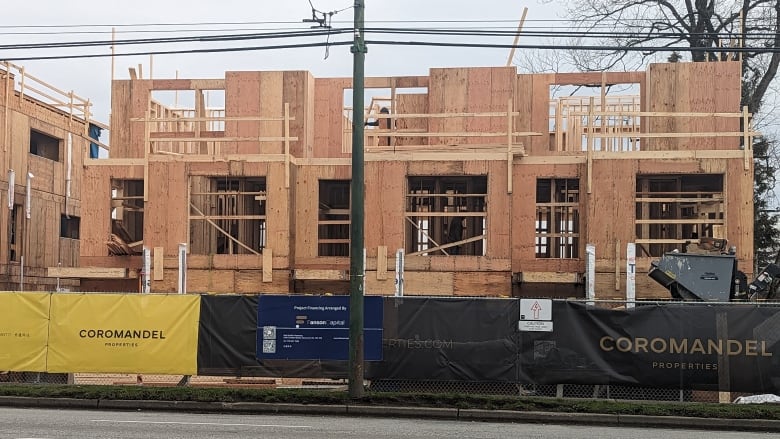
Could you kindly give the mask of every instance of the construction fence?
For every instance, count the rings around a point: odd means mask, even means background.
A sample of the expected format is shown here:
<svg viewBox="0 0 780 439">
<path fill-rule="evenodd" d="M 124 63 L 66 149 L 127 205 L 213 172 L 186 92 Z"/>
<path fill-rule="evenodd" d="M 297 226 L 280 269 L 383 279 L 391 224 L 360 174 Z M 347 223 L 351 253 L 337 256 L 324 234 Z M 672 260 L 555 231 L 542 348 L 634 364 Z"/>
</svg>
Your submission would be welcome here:
<svg viewBox="0 0 780 439">
<path fill-rule="evenodd" d="M 371 391 L 438 392 L 667 401 L 726 402 L 744 394 L 780 394 L 780 307 L 767 303 L 709 303 L 671 302 L 601 303 L 570 300 L 369 296 L 365 298 L 365 378 Z M 0 305 L 7 317 L 0 321 L 0 372 L 0 382 L 173 385 L 186 383 L 193 386 L 345 388 L 348 351 L 348 298 L 343 296 L 187 295 L 0 293 Z"/>
</svg>

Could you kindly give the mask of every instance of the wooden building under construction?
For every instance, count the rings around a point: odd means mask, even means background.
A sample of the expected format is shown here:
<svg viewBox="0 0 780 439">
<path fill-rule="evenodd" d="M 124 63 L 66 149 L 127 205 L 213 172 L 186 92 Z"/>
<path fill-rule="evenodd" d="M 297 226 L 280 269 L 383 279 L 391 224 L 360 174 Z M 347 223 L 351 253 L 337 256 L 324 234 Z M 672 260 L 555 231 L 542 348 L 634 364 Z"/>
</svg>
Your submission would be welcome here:
<svg viewBox="0 0 780 439">
<path fill-rule="evenodd" d="M 115 80 L 112 85 L 111 146 L 109 159 L 74 159 L 80 181 L 80 203 L 70 205 L 80 217 L 79 269 L 52 269 L 49 274 L 76 279 L 84 291 L 138 291 L 144 246 L 151 252 L 151 292 L 176 292 L 179 287 L 180 244 L 186 244 L 186 291 L 223 293 L 345 293 L 348 289 L 352 119 L 366 124 L 365 168 L 366 294 L 394 294 L 397 250 L 403 249 L 404 294 L 413 295 L 582 297 L 587 243 L 595 247 L 597 298 L 623 298 L 627 243 L 637 243 L 637 298 L 668 298 L 670 293 L 643 275 L 654 258 L 704 237 L 726 237 L 736 249 L 741 271 L 753 273 L 753 171 L 750 115 L 740 108 L 740 64 L 736 62 L 653 64 L 644 72 L 518 74 L 515 68 L 432 68 L 428 76 L 366 78 L 368 102 L 356 111 L 351 108 L 351 78 L 316 78 L 306 71 L 227 72 L 223 79 L 143 79 Z M 61 186 L 62 173 L 51 176 Z M 561 98 L 555 91 L 570 90 Z"/>
<path fill-rule="evenodd" d="M 89 100 L 49 84 L 25 71 L 23 67 L 3 62 L 0 66 L 0 192 L 0 290 L 36 290 L 79 289 L 79 279 L 58 279 L 46 276 L 48 267 L 62 268 L 78 266 L 80 247 L 80 218 L 82 214 L 82 180 L 85 160 L 92 146 L 93 154 L 99 146 L 91 137 L 97 137 L 100 130 L 108 127 L 92 120 L 90 114 L 91 104 Z"/>
</svg>

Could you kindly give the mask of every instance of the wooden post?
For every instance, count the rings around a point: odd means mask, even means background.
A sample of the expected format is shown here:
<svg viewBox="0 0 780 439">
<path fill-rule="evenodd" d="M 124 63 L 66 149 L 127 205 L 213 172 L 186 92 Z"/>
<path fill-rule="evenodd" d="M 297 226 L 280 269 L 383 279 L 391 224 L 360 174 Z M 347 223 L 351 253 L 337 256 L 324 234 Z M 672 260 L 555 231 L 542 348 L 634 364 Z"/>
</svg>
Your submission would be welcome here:
<svg viewBox="0 0 780 439">
<path fill-rule="evenodd" d="M 289 102 L 285 102 L 284 107 L 284 138 L 285 182 L 285 187 L 286 189 L 290 187 L 290 106 Z"/>
<path fill-rule="evenodd" d="M 273 281 L 273 253 L 271 248 L 265 247 L 262 253 L 262 263 L 263 261 L 262 270 L 262 283 L 269 283 Z"/>
<path fill-rule="evenodd" d="M 559 99 L 556 104 L 555 125 L 556 149 L 559 152 L 563 150 L 563 139 L 562 118 L 563 102 Z"/>
<path fill-rule="evenodd" d="M 68 92 L 69 102 L 69 128 L 72 123 L 73 119 L 74 107 L 74 95 L 73 91 Z"/>
<path fill-rule="evenodd" d="M 513 141 L 513 124 L 512 115 L 513 111 L 512 100 L 511 97 L 508 101 L 507 112 L 507 193 L 512 195 L 513 185 L 513 153 L 512 149 Z"/>
<path fill-rule="evenodd" d="M 586 153 L 587 165 L 587 193 L 591 195 L 592 189 L 592 173 L 593 159 L 592 155 L 593 147 L 593 114 L 594 98 L 590 96 L 589 100 L 587 134 L 587 149 Z"/>
<path fill-rule="evenodd" d="M 19 101 L 21 107 L 24 98 L 25 84 L 25 69 L 22 65 L 19 69 L 21 78 L 20 79 L 20 86 Z"/>
<path fill-rule="evenodd" d="M 744 170 L 750 170 L 750 159 L 752 155 L 752 140 L 750 134 L 750 119 L 747 106 L 743 106 L 742 116 L 743 118 L 743 141 L 744 163 Z"/>
<path fill-rule="evenodd" d="M 636 293 L 636 285 L 635 281 L 636 275 L 636 249 L 634 243 L 627 243 L 626 284 L 626 308 L 630 309 L 635 307 Z"/>
<path fill-rule="evenodd" d="M 602 135 L 601 140 L 600 151 L 607 151 L 607 135 L 606 110 L 606 72 L 602 72 L 601 79 L 601 88 L 600 97 L 601 103 L 600 108 L 601 106 L 600 130 Z"/>
<path fill-rule="evenodd" d="M 378 246 L 377 250 L 376 271 L 376 276 L 377 280 L 386 280 L 388 275 L 387 270 L 387 253 L 388 249 L 387 246 Z"/>
<path fill-rule="evenodd" d="M 8 151 L 8 147 L 10 135 L 9 124 L 9 118 L 10 114 L 9 107 L 9 102 L 11 91 L 11 74 L 10 70 L 11 68 L 9 62 L 4 63 L 6 71 L 4 87 L 4 123 L 3 128 L 4 138 L 3 151 Z M 11 149 L 11 154 L 9 154 L 9 164 L 13 163 L 11 157 L 13 149 Z"/>
<path fill-rule="evenodd" d="M 144 202 L 148 202 L 149 174 L 149 157 L 151 146 L 149 127 L 151 112 L 148 106 L 145 113 L 144 124 L 144 194 L 143 193 Z M 150 100 L 149 104 L 150 106 L 151 102 Z"/>
<path fill-rule="evenodd" d="M 587 305 L 592 306 L 594 305 L 595 293 L 595 263 L 596 259 L 595 255 L 596 249 L 594 244 L 586 244 L 586 297 L 588 300 Z"/>
</svg>

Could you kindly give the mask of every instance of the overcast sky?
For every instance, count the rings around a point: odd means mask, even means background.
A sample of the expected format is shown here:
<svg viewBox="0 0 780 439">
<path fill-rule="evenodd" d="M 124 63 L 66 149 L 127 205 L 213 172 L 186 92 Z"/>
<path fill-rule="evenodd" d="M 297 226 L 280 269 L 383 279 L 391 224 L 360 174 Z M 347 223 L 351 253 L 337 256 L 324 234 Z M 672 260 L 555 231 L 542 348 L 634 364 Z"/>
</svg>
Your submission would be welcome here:
<svg viewBox="0 0 780 439">
<path fill-rule="evenodd" d="M 185 2 L 138 0 L 124 2 L 100 0 L 40 0 L 4 2 L 0 16 L 0 45 L 46 42 L 111 40 L 111 28 L 116 26 L 118 39 L 167 37 L 171 36 L 224 34 L 227 28 L 244 34 L 270 29 L 309 29 L 301 20 L 312 16 L 308 0 L 271 1 L 267 0 L 192 0 Z M 426 27 L 501 27 L 505 30 L 516 28 L 524 6 L 529 8 L 526 27 L 548 25 L 531 21 L 557 18 L 556 7 L 546 0 L 366 0 L 366 26 L 387 27 L 415 26 Z M 317 77 L 352 76 L 352 57 L 348 46 L 334 46 L 329 49 L 329 57 L 325 59 L 325 48 L 295 49 L 199 54 L 154 55 L 153 74 L 155 78 L 187 77 L 192 78 L 222 78 L 227 70 L 309 70 Z M 366 76 L 425 75 L 431 67 L 506 65 L 509 49 L 475 49 L 397 46 L 370 46 L 366 61 Z M 26 67 L 28 72 L 56 86 L 92 100 L 99 119 L 107 120 L 110 98 L 111 58 L 21 61 L 13 61 Z M 351 27 L 353 0 L 312 0 L 315 9 L 326 12 L 344 10 L 332 16 L 333 27 Z M 246 41 L 208 46 L 204 43 L 188 43 L 184 45 L 117 46 L 117 53 L 233 46 L 257 46 L 271 43 L 264 41 Z M 0 50 L 0 60 L 28 56 L 43 56 L 66 53 L 110 53 L 110 48 L 106 45 L 89 49 L 25 50 Z M 128 67 L 143 64 L 144 76 L 149 74 L 149 56 L 116 57 L 116 79 L 128 79 Z M 139 27 L 126 25 L 173 23 L 216 23 L 273 22 L 268 24 L 232 25 L 195 25 L 184 27 Z M 502 23 L 407 23 L 413 21 L 472 20 L 507 20 Z M 20 26 L 87 25 L 92 27 L 52 28 L 20 28 Z M 488 41 L 500 44 L 512 44 L 511 36 Z M 382 35 L 381 39 L 409 39 L 413 37 Z M 331 36 L 331 41 L 350 39 L 349 35 Z M 275 40 L 279 44 L 305 40 Z M 305 41 L 324 41 L 324 36 Z"/>
</svg>

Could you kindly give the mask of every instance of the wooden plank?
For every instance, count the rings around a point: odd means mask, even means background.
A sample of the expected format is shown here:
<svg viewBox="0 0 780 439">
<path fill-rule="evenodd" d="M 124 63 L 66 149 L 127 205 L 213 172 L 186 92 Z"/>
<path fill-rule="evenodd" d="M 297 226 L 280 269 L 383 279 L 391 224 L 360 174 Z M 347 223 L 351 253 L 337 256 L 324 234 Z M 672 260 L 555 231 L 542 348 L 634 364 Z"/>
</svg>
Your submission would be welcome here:
<svg viewBox="0 0 780 439">
<path fill-rule="evenodd" d="M 128 279 L 137 278 L 137 273 L 133 270 L 129 270 L 125 268 L 86 267 L 48 267 L 46 277 L 76 278 L 97 279 Z"/>
<path fill-rule="evenodd" d="M 293 278 L 296 280 L 348 280 L 349 276 L 345 270 L 315 269 L 293 269 Z"/>
<path fill-rule="evenodd" d="M 511 272 L 455 272 L 453 275 L 453 295 L 471 297 L 475 296 L 482 297 L 510 297 L 512 288 L 511 281 Z"/>
<path fill-rule="evenodd" d="M 454 295 L 454 273 L 450 272 L 434 272 L 406 271 L 404 277 L 404 295 L 411 295 L 450 296 Z M 394 284 L 391 279 L 385 280 L 378 280 L 373 276 L 366 276 L 366 295 L 392 295 L 394 292 Z"/>
<path fill-rule="evenodd" d="M 387 259 L 387 254 L 388 250 L 387 246 L 380 246 L 377 248 L 376 271 L 376 276 L 377 280 L 385 280 L 388 278 Z"/>
<path fill-rule="evenodd" d="M 564 272 L 543 272 L 523 271 L 521 274 L 522 283 L 579 283 L 582 281 L 580 273 Z"/>
<path fill-rule="evenodd" d="M 273 282 L 273 252 L 271 248 L 267 247 L 263 250 L 262 256 L 263 260 L 262 271 L 262 283 L 269 283 Z"/>
<path fill-rule="evenodd" d="M 154 247 L 153 252 L 153 281 L 159 281 L 163 280 L 164 276 L 164 247 Z"/>
</svg>

